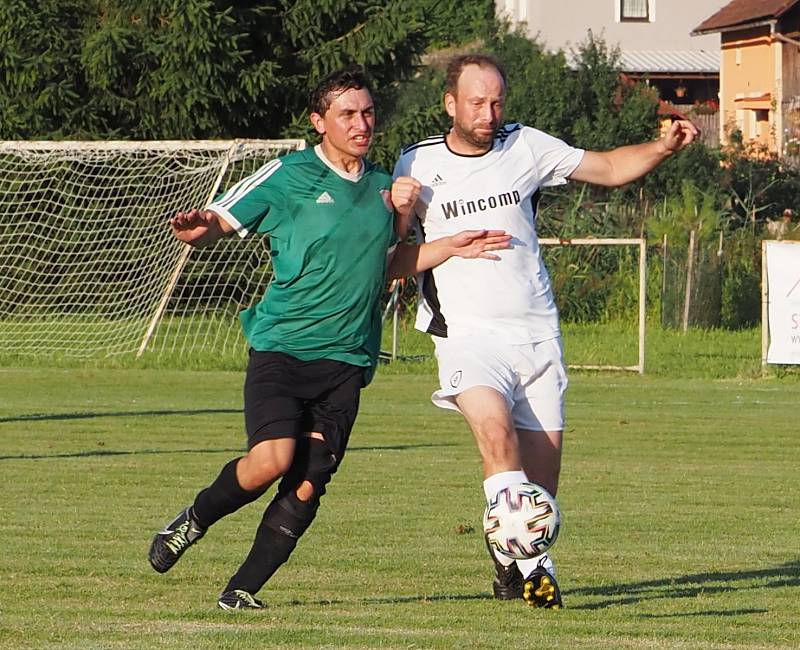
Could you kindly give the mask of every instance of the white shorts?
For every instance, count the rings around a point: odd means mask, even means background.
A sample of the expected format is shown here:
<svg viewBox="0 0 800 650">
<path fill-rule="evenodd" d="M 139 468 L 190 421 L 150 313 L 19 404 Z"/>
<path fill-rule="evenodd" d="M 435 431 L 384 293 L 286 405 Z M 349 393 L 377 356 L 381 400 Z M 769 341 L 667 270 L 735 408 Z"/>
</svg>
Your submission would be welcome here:
<svg viewBox="0 0 800 650">
<path fill-rule="evenodd" d="M 568 383 L 560 337 L 536 343 L 510 344 L 484 337 L 445 338 L 433 337 L 439 370 L 440 390 L 434 392 L 431 399 L 437 407 L 459 411 L 454 399 L 456 395 L 472 387 L 479 386 L 490 386 L 506 398 L 515 428 L 536 431 L 562 431 L 564 427 L 564 397 Z"/>
</svg>

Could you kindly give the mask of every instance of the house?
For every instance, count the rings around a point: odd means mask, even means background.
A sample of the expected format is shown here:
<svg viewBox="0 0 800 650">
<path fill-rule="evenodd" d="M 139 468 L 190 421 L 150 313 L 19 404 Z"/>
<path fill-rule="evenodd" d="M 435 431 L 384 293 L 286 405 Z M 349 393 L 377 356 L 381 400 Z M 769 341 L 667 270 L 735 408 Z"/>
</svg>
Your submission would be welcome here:
<svg viewBox="0 0 800 650">
<path fill-rule="evenodd" d="M 569 52 L 586 39 L 588 29 L 611 46 L 620 47 L 621 71 L 630 77 L 645 80 L 657 88 L 662 99 L 678 105 L 710 102 L 715 105 L 718 100 L 719 78 L 719 36 L 713 33 L 700 37 L 691 37 L 692 29 L 702 20 L 722 7 L 730 0 L 558 0 L 496 0 L 497 13 L 551 50 L 562 50 Z"/>
<path fill-rule="evenodd" d="M 720 138 L 724 142 L 729 141 L 732 132 L 739 130 L 744 141 L 759 143 L 780 154 L 797 155 L 800 144 L 800 0 L 733 0 L 695 27 L 693 33 L 704 38 L 712 34 L 721 34 Z"/>
</svg>

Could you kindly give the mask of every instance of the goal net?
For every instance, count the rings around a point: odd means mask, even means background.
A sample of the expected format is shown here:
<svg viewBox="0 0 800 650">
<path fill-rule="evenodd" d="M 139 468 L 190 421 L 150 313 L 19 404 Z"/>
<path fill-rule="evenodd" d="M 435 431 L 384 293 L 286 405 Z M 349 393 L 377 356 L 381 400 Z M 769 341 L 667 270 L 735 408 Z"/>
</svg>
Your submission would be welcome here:
<svg viewBox="0 0 800 650">
<path fill-rule="evenodd" d="M 305 147 L 303 140 L 267 141 L 241 140 L 177 142 L 0 142 L 0 355 L 88 357 L 151 353 L 192 354 L 204 350 L 217 355 L 244 346 L 236 314 L 260 298 L 272 275 L 267 238 L 227 238 L 207 250 L 196 250 L 175 240 L 166 222 L 178 210 L 206 205 L 216 194 L 284 152 Z"/>
<path fill-rule="evenodd" d="M 553 287 L 561 318 L 561 324 L 569 368 L 645 372 L 645 355 L 647 275 L 647 241 L 642 238 L 587 238 L 540 238 L 539 242 Z M 416 309 L 417 285 L 412 277 L 407 286 L 394 285 L 383 317 L 393 312 L 391 329 L 384 329 L 385 346 L 392 349 L 384 355 L 390 359 L 400 358 L 419 360 L 429 358 L 433 352 L 429 337 L 413 331 L 413 314 Z M 401 317 L 403 321 L 402 333 L 398 325 Z"/>
</svg>

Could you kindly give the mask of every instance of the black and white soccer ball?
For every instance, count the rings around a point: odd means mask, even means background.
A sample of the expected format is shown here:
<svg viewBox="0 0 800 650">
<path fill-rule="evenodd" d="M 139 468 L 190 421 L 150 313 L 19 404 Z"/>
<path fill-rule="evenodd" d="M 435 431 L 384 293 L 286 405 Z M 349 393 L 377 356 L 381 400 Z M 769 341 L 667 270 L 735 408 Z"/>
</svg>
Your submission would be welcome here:
<svg viewBox="0 0 800 650">
<path fill-rule="evenodd" d="M 484 531 L 490 547 L 513 559 L 528 559 L 542 554 L 553 545 L 559 535 L 561 524 L 560 510 L 554 497 L 542 486 L 529 482 L 523 482 L 500 490 L 489 502 L 484 514 Z"/>
</svg>

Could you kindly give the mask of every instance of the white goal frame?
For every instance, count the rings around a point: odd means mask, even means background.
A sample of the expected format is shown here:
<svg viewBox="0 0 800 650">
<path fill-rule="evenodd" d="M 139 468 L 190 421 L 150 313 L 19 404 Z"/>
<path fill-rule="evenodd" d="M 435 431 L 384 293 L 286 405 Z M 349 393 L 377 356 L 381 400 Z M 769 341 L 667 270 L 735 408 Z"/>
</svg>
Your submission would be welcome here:
<svg viewBox="0 0 800 650">
<path fill-rule="evenodd" d="M 539 243 L 543 246 L 636 246 L 639 250 L 638 269 L 639 273 L 638 324 L 638 363 L 630 366 L 602 364 L 569 364 L 569 368 L 598 370 L 632 371 L 644 375 L 645 369 L 646 308 L 647 266 L 647 242 L 645 238 L 589 238 L 540 238 Z"/>
</svg>

